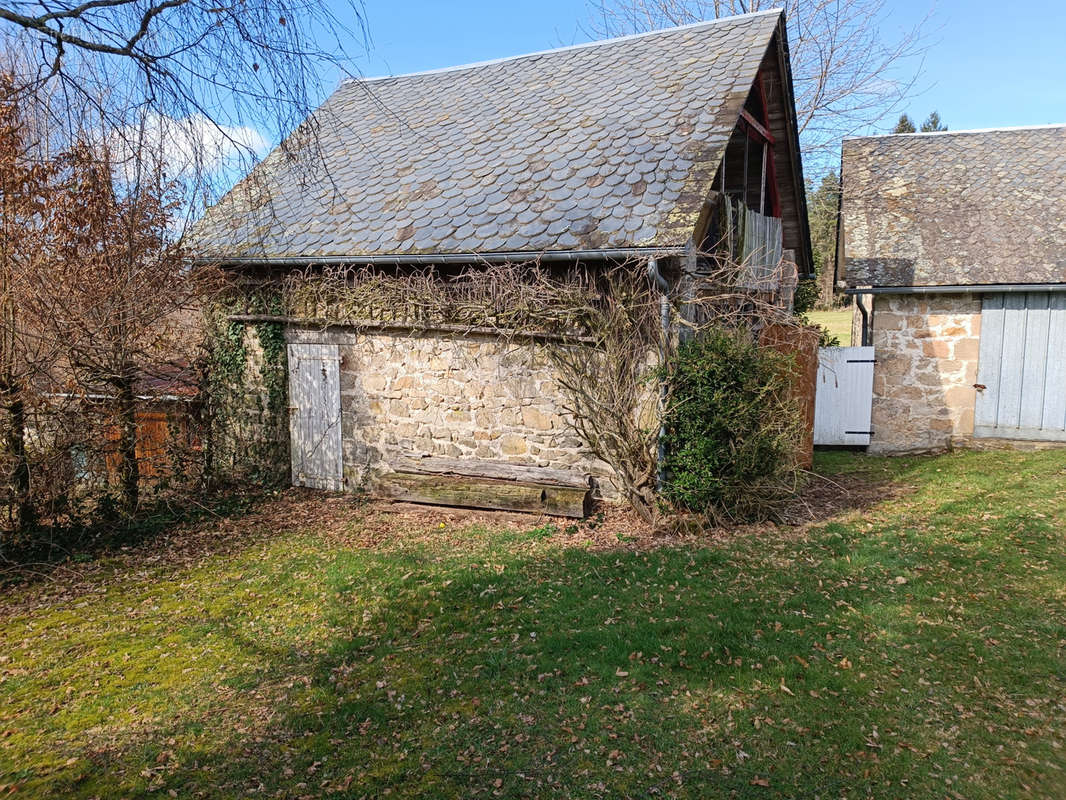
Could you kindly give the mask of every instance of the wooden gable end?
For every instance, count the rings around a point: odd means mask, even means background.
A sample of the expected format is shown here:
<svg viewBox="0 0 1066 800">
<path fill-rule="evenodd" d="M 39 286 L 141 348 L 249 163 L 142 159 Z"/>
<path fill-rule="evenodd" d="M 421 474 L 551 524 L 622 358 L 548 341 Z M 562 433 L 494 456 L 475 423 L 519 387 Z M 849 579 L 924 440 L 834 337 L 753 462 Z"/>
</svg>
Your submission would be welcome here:
<svg viewBox="0 0 1066 800">
<path fill-rule="evenodd" d="M 757 78 L 750 89 L 715 182 L 716 189 L 721 187 L 731 196 L 743 195 L 749 208 L 764 214 L 781 218 L 784 249 L 793 251 L 800 273 L 809 275 L 813 270 L 802 168 L 793 105 L 791 79 L 787 64 L 787 53 L 777 32 L 763 59 Z M 762 148 L 765 141 L 767 145 L 765 169 Z"/>
<path fill-rule="evenodd" d="M 769 129 L 774 139 L 774 160 L 785 248 L 793 250 L 801 273 L 813 273 L 813 267 L 802 166 L 795 120 L 794 101 L 785 45 L 780 41 L 780 32 L 774 36 L 763 62 L 753 93 L 761 90 L 766 99 Z"/>
</svg>

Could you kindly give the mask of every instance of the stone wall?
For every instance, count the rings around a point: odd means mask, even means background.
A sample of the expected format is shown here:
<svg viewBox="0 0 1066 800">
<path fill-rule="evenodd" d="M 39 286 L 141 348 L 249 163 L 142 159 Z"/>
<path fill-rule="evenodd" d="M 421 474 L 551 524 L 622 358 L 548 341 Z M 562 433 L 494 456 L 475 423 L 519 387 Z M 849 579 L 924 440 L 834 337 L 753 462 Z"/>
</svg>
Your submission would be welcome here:
<svg viewBox="0 0 1066 800">
<path fill-rule="evenodd" d="M 921 452 L 939 450 L 969 440 L 973 435 L 981 303 L 979 295 L 963 294 L 923 295 L 878 295 L 874 303 L 872 339 L 877 361 L 874 372 L 871 453 Z"/>
<path fill-rule="evenodd" d="M 241 346 L 245 360 L 237 383 L 226 396 L 219 396 L 214 401 L 216 417 L 212 433 L 212 470 L 216 478 L 234 483 L 251 482 L 261 485 L 287 485 L 290 479 L 289 433 L 286 406 L 287 368 L 282 351 L 277 362 L 270 364 L 259 337 L 264 326 L 241 326 Z M 270 388 L 275 384 L 282 395 L 272 398 Z"/>
<path fill-rule="evenodd" d="M 291 342 L 338 344 L 339 348 L 344 469 L 347 484 L 352 490 L 367 485 L 403 456 L 422 455 L 477 459 L 569 470 L 596 478 L 605 496 L 616 497 L 609 466 L 591 456 L 565 420 L 559 391 L 552 368 L 536 344 L 510 345 L 492 336 L 425 333 L 370 333 L 347 329 L 302 329 L 290 329 L 288 336 Z"/>
</svg>

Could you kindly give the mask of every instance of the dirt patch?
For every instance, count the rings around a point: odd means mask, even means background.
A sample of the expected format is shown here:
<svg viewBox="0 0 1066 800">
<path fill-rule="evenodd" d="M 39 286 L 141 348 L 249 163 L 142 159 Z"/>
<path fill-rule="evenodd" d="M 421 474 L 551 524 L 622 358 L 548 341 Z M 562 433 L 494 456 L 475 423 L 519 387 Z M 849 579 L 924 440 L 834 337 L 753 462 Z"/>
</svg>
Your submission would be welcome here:
<svg viewBox="0 0 1066 800">
<path fill-rule="evenodd" d="M 349 536 L 348 543 L 356 546 L 385 547 L 415 542 L 437 543 L 450 542 L 460 547 L 469 536 L 463 532 L 473 527 L 534 533 L 536 542 L 603 549 L 622 546 L 639 548 L 652 546 L 663 539 L 628 508 L 606 505 L 586 520 L 508 512 L 451 508 L 379 501 L 367 506 L 361 529 Z"/>
<path fill-rule="evenodd" d="M 418 543 L 437 545 L 448 543 L 460 549 L 469 545 L 469 529 L 475 527 L 535 534 L 515 547 L 582 547 L 597 550 L 639 550 L 687 544 L 709 545 L 743 535 L 800 535 L 811 526 L 909 493 L 911 487 L 859 473 L 831 477 L 814 475 L 800 497 L 787 509 L 783 524 L 765 523 L 718 528 L 689 528 L 685 533 L 656 531 L 626 507 L 604 505 L 588 519 L 581 521 L 544 515 L 439 507 L 383 501 L 366 501 L 350 495 L 327 494 L 305 489 L 290 489 L 262 501 L 242 515 L 210 517 L 193 524 L 178 525 L 140 545 L 123 547 L 89 563 L 72 562 L 6 568 L 5 577 L 16 580 L 0 591 L 0 619 L 12 616 L 28 605 L 63 603 L 106 589 L 108 576 L 174 570 L 193 566 L 210 557 L 242 549 L 281 535 L 307 530 L 347 547 L 388 549 Z"/>
<path fill-rule="evenodd" d="M 858 471 L 853 473 L 828 476 L 812 473 L 809 477 L 809 481 L 795 501 L 788 506 L 783 514 L 783 524 L 791 526 L 804 526 L 820 523 L 841 515 L 864 510 L 882 502 L 903 496 L 914 491 L 914 487 L 884 478 Z"/>
<path fill-rule="evenodd" d="M 799 497 L 785 509 L 782 521 L 719 527 L 689 526 L 685 532 L 674 530 L 656 530 L 627 507 L 604 504 L 587 520 L 581 520 L 511 512 L 453 508 L 374 500 L 365 506 L 363 519 L 357 528 L 349 528 L 344 536 L 346 545 L 357 547 L 389 547 L 418 542 L 430 544 L 450 543 L 462 548 L 468 537 L 463 530 L 478 527 L 517 532 L 538 532 L 537 541 L 560 546 L 580 546 L 598 550 L 638 550 L 683 544 L 707 544 L 726 541 L 738 535 L 781 535 L 784 531 L 801 532 L 812 526 L 844 514 L 861 511 L 883 501 L 892 499 L 912 491 L 910 487 L 858 472 L 854 474 L 830 477 L 813 474 Z"/>
</svg>

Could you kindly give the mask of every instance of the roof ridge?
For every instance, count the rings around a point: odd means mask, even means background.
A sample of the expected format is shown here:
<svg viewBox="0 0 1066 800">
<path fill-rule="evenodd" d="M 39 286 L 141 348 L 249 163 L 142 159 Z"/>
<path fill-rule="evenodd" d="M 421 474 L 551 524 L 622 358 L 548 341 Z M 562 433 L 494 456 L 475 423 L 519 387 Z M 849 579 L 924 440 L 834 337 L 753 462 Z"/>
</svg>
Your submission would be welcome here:
<svg viewBox="0 0 1066 800">
<path fill-rule="evenodd" d="M 649 31 L 515 55 L 439 68 L 391 75 L 342 79 L 341 85 L 352 83 L 360 84 L 372 82 L 461 71 L 530 58 L 624 42 L 684 30 L 715 26 L 715 25 L 740 19 L 783 14 L 785 9 L 775 6 L 774 8 L 745 14 L 740 14 Z"/>
<path fill-rule="evenodd" d="M 1040 130 L 1058 128 L 1066 128 L 1066 122 L 1044 124 L 994 127 L 952 130 L 905 133 L 876 134 L 860 136 L 850 136 L 844 137 L 844 141 L 850 141 L 866 139 L 877 139 L 884 138 L 958 135 L 1035 130 Z"/>
</svg>

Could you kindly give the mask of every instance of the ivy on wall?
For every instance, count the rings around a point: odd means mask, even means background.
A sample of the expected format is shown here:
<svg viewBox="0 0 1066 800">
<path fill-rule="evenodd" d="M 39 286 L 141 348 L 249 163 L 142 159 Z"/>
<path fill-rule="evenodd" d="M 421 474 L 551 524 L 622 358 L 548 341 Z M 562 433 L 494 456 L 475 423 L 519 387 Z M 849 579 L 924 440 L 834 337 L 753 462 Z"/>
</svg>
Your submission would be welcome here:
<svg viewBox="0 0 1066 800">
<path fill-rule="evenodd" d="M 245 323 L 231 320 L 230 315 L 238 310 L 243 312 L 251 305 L 260 313 L 275 312 L 280 305 L 280 291 L 256 290 L 219 302 L 211 312 L 206 362 L 203 381 L 207 419 L 206 464 L 209 480 L 215 484 L 253 481 L 261 485 L 278 485 L 288 482 L 289 475 L 287 350 L 283 324 L 274 322 Z"/>
<path fill-rule="evenodd" d="M 262 378 L 267 397 L 266 413 L 284 423 L 286 419 L 288 400 L 287 348 L 284 325 L 276 322 L 259 322 L 252 325 L 262 350 L 263 360 L 261 367 Z"/>
</svg>

